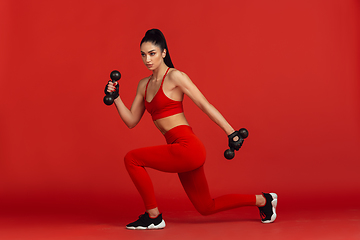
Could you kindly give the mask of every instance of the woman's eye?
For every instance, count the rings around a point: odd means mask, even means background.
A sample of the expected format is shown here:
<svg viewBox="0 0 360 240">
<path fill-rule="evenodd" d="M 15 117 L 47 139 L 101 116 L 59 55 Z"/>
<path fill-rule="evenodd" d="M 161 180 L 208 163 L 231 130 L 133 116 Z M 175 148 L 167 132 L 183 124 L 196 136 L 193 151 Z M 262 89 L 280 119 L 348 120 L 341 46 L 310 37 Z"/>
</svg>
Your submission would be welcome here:
<svg viewBox="0 0 360 240">
<path fill-rule="evenodd" d="M 156 54 L 153 52 L 149 54 L 152 56 L 154 56 Z"/>
</svg>

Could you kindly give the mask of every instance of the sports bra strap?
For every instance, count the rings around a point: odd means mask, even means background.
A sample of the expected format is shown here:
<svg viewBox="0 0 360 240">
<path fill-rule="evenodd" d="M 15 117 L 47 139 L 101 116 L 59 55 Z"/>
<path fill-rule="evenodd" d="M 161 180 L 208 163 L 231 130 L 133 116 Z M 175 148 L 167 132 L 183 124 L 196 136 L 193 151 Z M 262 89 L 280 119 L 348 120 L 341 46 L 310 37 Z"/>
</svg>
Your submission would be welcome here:
<svg viewBox="0 0 360 240">
<path fill-rule="evenodd" d="M 145 90 L 145 94 L 144 99 L 146 99 L 147 91 L 148 86 L 151 78 L 153 76 L 151 75 L 147 83 Z"/>
<path fill-rule="evenodd" d="M 162 80 L 161 87 L 162 87 L 164 80 L 170 68 L 168 68 Z"/>
<path fill-rule="evenodd" d="M 151 77 L 154 75 L 151 75 L 147 83 L 145 90 L 145 95 L 144 97 L 146 100 L 147 90 Z M 164 76 L 163 77 L 162 82 L 160 86 L 159 91 L 161 89 L 165 78 L 170 68 L 168 68 Z"/>
</svg>

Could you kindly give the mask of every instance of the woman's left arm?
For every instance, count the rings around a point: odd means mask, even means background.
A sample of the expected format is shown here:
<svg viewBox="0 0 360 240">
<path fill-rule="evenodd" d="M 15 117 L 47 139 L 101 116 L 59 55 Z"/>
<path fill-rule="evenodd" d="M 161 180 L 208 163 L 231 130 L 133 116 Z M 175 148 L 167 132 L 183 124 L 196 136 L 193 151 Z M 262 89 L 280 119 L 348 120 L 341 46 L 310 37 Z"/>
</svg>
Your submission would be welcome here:
<svg viewBox="0 0 360 240">
<path fill-rule="evenodd" d="M 211 104 L 208 101 L 205 97 L 200 91 L 186 74 L 177 70 L 172 72 L 171 77 L 172 81 L 193 101 L 208 117 L 224 130 L 227 135 L 229 135 L 235 131 L 230 124 L 226 120 L 218 110 Z"/>
</svg>

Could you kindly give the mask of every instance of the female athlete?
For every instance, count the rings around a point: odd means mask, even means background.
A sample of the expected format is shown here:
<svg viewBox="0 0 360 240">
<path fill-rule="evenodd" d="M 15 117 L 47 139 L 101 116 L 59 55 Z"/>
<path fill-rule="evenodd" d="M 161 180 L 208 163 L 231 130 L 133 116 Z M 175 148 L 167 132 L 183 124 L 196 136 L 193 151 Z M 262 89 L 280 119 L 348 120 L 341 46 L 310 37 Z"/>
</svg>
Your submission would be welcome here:
<svg viewBox="0 0 360 240">
<path fill-rule="evenodd" d="M 275 221 L 276 217 L 277 195 L 273 193 L 263 193 L 258 195 L 238 194 L 231 194 L 212 199 L 210 195 L 208 186 L 203 167 L 206 155 L 205 147 L 193 132 L 184 115 L 182 102 L 185 95 L 191 99 L 203 112 L 223 130 L 228 137 L 229 146 L 243 140 L 238 132 L 231 126 L 214 106 L 210 104 L 204 96 L 186 74 L 174 68 L 164 36 L 160 30 L 152 29 L 147 31 L 140 44 L 141 57 L 146 67 L 152 71 L 152 75 L 139 81 L 135 98 L 130 109 L 125 106 L 119 95 L 119 85 L 110 81 L 106 87 L 108 92 L 115 92 L 114 102 L 121 118 L 128 127 L 133 128 L 138 124 L 146 109 L 150 114 L 155 125 L 164 136 L 167 144 L 158 146 L 148 147 L 133 150 L 127 153 L 124 159 L 126 168 L 131 178 L 142 198 L 145 206 L 145 213 L 137 220 L 127 225 L 127 229 L 160 229 L 165 227 L 165 223 L 160 212 L 155 198 L 153 185 L 145 168 L 150 168 L 169 173 L 177 173 L 187 195 L 198 212 L 203 215 L 213 214 L 222 211 L 244 206 L 255 206 L 259 207 L 262 223 L 269 223 Z"/>
</svg>

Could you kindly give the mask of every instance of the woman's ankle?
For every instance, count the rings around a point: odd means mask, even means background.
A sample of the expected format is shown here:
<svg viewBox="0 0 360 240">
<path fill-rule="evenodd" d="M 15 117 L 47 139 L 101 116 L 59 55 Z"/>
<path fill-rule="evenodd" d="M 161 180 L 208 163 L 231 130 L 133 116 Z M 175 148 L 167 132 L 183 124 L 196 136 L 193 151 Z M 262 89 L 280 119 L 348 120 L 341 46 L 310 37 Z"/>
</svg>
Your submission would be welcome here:
<svg viewBox="0 0 360 240">
<path fill-rule="evenodd" d="M 145 211 L 148 212 L 150 218 L 156 218 L 160 213 L 157 207 L 152 209 L 151 209 Z"/>
<path fill-rule="evenodd" d="M 262 195 L 256 195 L 256 205 L 257 207 L 261 207 L 265 205 L 266 204 L 266 200 L 264 196 Z"/>
</svg>

